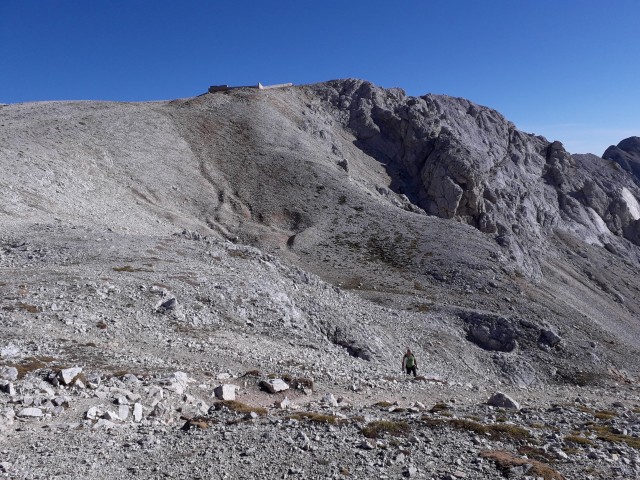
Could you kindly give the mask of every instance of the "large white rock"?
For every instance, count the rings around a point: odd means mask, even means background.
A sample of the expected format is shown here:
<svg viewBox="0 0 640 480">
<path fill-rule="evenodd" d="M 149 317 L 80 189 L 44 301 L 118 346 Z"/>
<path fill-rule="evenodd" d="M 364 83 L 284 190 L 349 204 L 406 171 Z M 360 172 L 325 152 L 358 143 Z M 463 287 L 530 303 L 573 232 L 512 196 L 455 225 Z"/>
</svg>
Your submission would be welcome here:
<svg viewBox="0 0 640 480">
<path fill-rule="evenodd" d="M 271 393 L 276 393 L 282 391 L 289 390 L 289 385 L 281 379 L 271 379 L 267 380 L 261 381 L 261 385 L 265 388 Z"/>
<path fill-rule="evenodd" d="M 118 408 L 118 416 L 121 420 L 125 421 L 128 417 L 130 412 L 130 410 L 129 406 L 125 405 L 120 405 Z"/>
<path fill-rule="evenodd" d="M 20 411 L 17 415 L 19 417 L 27 417 L 36 418 L 41 417 L 44 415 L 41 409 L 33 407 L 28 407 L 30 408 L 25 408 Z"/>
<path fill-rule="evenodd" d="M 172 375 L 175 382 L 183 384 L 185 387 L 188 383 L 193 382 L 193 380 L 189 378 L 187 373 L 185 372 L 177 371 Z"/>
<path fill-rule="evenodd" d="M 237 386 L 232 384 L 223 384 L 218 386 L 214 390 L 214 396 L 219 399 L 224 400 L 236 400 L 236 390 Z"/>
<path fill-rule="evenodd" d="M 187 388 L 189 383 L 194 382 L 194 380 L 188 377 L 187 373 L 179 371 L 175 372 L 164 380 L 164 383 L 168 385 L 165 388 L 176 393 L 180 395 L 184 393 Z"/>
<path fill-rule="evenodd" d="M 0 367 L 0 379 L 2 379 L 12 381 L 16 380 L 18 376 L 18 371 L 15 367 L 11 367 L 4 366 Z"/>
<path fill-rule="evenodd" d="M 10 358 L 18 356 L 20 352 L 19 348 L 12 344 L 7 345 L 7 346 L 0 348 L 0 356 L 6 358 Z"/>
<path fill-rule="evenodd" d="M 102 418 L 108 420 L 112 422 L 119 421 L 120 419 L 119 415 L 114 412 L 110 411 L 106 411 L 102 416 Z"/>
<path fill-rule="evenodd" d="M 38 385 L 38 389 L 43 392 L 50 396 L 54 396 L 55 395 L 55 391 L 53 387 L 49 384 L 47 382 L 41 381 Z"/>
<path fill-rule="evenodd" d="M 151 407 L 155 407 L 164 397 L 164 393 L 162 388 L 157 386 L 152 386 L 154 387 L 151 387 L 148 394 L 149 402 L 151 405 Z"/>
<path fill-rule="evenodd" d="M 338 404 L 337 400 L 333 394 L 330 393 L 326 393 L 322 398 L 322 403 L 334 407 L 336 407 Z"/>
<path fill-rule="evenodd" d="M 92 427 L 93 430 L 104 429 L 104 430 L 108 430 L 115 427 L 116 425 L 115 423 L 109 420 L 105 419 L 99 419 Z"/>
<path fill-rule="evenodd" d="M 143 409 L 141 404 L 139 403 L 135 403 L 133 407 L 133 418 L 134 422 L 140 422 L 142 419 L 143 413 Z"/>
<path fill-rule="evenodd" d="M 70 385 L 75 378 L 82 372 L 82 367 L 70 367 L 72 368 L 63 369 L 59 372 L 58 377 L 61 383 L 65 385 Z"/>
<path fill-rule="evenodd" d="M 497 392 L 488 399 L 487 404 L 493 406 L 503 408 L 514 409 L 519 410 L 520 408 L 519 404 L 514 399 L 507 395 L 501 392 Z"/>
<path fill-rule="evenodd" d="M 277 408 L 283 409 L 287 409 L 290 407 L 291 403 L 289 399 L 285 396 L 283 399 L 275 402 L 274 405 Z"/>
<path fill-rule="evenodd" d="M 175 382 L 177 383 L 172 383 L 165 387 L 168 390 L 174 392 L 179 395 L 181 395 L 185 392 L 185 388 L 182 384 Z"/>
<path fill-rule="evenodd" d="M 93 406 L 89 408 L 85 414 L 85 418 L 92 420 L 96 419 L 97 417 L 101 415 L 101 411 L 95 406 Z"/>
</svg>

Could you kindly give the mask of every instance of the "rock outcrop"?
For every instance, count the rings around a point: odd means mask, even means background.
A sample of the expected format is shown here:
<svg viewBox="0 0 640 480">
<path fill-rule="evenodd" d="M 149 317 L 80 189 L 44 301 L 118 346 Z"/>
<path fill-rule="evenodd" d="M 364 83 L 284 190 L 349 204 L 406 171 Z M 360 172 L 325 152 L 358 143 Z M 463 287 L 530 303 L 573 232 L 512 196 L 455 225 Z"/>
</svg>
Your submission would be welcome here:
<svg viewBox="0 0 640 480">
<path fill-rule="evenodd" d="M 636 177 L 636 181 L 640 182 L 640 137 L 634 136 L 623 140 L 616 146 L 612 145 L 606 150 L 602 156 L 603 159 L 614 161 L 626 171 L 631 173 Z"/>
<path fill-rule="evenodd" d="M 413 204 L 430 214 L 447 219 L 456 218 L 494 236 L 523 267 L 527 274 L 540 276 L 540 266 L 536 259 L 545 244 L 544 240 L 557 228 L 579 234 L 584 241 L 601 245 L 617 243 L 622 237 L 640 246 L 639 229 L 635 212 L 640 190 L 629 177 L 610 168 L 610 163 L 592 155 L 570 155 L 559 141 L 549 142 L 542 137 L 522 132 L 497 112 L 464 99 L 438 95 L 407 97 L 401 89 L 382 89 L 360 80 L 333 81 L 315 87 L 317 94 L 331 104 L 335 117 L 353 132 L 358 147 L 385 165 L 392 179 L 390 189 L 409 198 Z M 638 140 L 635 136 L 606 151 L 627 170 L 633 172 L 638 165 Z"/>
</svg>

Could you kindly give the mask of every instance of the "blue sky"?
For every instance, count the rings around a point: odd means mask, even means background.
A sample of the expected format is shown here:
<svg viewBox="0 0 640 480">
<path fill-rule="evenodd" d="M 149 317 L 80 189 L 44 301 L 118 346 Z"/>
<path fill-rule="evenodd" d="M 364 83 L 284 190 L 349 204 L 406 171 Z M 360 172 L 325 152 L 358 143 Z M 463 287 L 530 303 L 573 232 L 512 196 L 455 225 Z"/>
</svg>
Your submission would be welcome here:
<svg viewBox="0 0 640 480">
<path fill-rule="evenodd" d="M 159 0 L 0 0 L 0 102 L 8 103 L 47 100 L 86 99 L 136 101 L 180 98 L 201 94 L 210 84 L 309 83 L 348 77 L 363 78 L 383 87 L 402 87 L 411 95 L 439 93 L 463 97 L 498 110 L 523 130 L 562 141 L 570 152 L 602 154 L 606 147 L 632 135 L 640 135 L 640 0 L 293 0 L 229 1 Z"/>
</svg>

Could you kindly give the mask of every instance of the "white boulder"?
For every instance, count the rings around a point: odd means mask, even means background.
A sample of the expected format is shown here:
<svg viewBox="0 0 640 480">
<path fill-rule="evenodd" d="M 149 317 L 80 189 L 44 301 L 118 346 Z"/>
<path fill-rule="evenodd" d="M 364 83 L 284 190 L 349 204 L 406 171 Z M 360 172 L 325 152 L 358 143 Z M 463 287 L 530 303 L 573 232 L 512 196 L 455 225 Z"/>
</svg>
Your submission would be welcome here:
<svg viewBox="0 0 640 480">
<path fill-rule="evenodd" d="M 39 408 L 33 407 L 29 407 L 23 409 L 18 412 L 17 416 L 19 417 L 23 417 L 38 418 L 43 416 L 44 415 L 41 409 Z"/>
<path fill-rule="evenodd" d="M 70 385 L 73 381 L 82 371 L 82 367 L 73 367 L 69 368 L 63 369 L 58 373 L 58 378 L 60 382 L 64 385 Z"/>
<path fill-rule="evenodd" d="M 141 404 L 139 403 L 135 403 L 133 407 L 133 418 L 134 422 L 139 423 L 142 419 L 143 413 L 143 409 Z"/>
<path fill-rule="evenodd" d="M 236 392 L 237 386 L 232 384 L 223 384 L 218 386 L 214 390 L 214 396 L 219 399 L 224 400 L 236 400 Z"/>
<path fill-rule="evenodd" d="M 289 390 L 289 385 L 281 379 L 268 379 L 270 380 L 265 380 L 261 382 L 261 386 L 265 388 L 269 393 L 276 393 L 282 391 Z"/>
</svg>

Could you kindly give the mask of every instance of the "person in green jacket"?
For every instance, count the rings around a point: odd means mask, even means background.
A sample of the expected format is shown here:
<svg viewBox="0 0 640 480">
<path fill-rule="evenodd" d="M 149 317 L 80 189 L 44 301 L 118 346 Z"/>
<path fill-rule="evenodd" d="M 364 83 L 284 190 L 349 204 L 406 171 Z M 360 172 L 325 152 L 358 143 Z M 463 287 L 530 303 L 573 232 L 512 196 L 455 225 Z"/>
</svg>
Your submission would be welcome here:
<svg viewBox="0 0 640 480">
<path fill-rule="evenodd" d="M 406 375 L 410 375 L 412 372 L 414 377 L 416 377 L 417 371 L 417 363 L 416 359 L 414 355 L 408 347 L 406 354 L 404 354 L 402 361 L 402 369 L 406 371 Z"/>
</svg>

